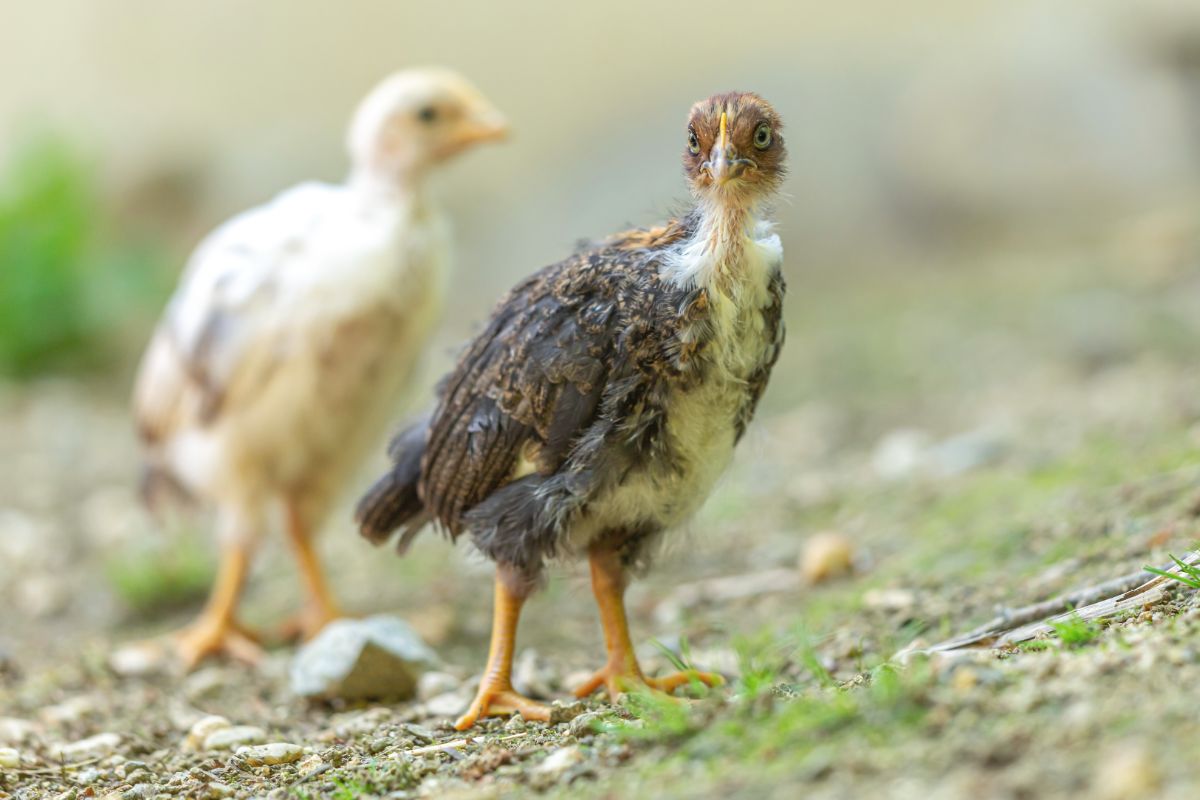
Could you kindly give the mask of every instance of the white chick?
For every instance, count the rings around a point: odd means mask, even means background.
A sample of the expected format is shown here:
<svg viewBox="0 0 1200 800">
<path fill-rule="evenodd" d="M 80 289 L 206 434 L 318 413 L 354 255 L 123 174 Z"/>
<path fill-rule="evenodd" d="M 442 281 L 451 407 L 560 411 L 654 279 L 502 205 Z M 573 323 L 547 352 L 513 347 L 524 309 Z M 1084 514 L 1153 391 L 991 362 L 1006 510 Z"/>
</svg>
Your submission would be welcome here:
<svg viewBox="0 0 1200 800">
<path fill-rule="evenodd" d="M 208 602 L 201 616 L 175 636 L 179 656 L 189 667 L 218 652 L 253 662 L 260 652 L 253 636 L 237 623 L 236 610 L 254 552 L 274 508 L 282 508 L 286 531 L 304 582 L 306 600 L 292 627 L 308 637 L 339 614 L 313 549 L 313 536 L 371 445 L 380 439 L 441 309 L 448 265 L 449 233 L 445 219 L 426 194 L 426 177 L 440 164 L 476 144 L 503 137 L 507 126 L 498 111 L 464 78 L 445 69 L 415 69 L 395 73 L 375 88 L 357 108 L 346 138 L 353 169 L 342 184 L 304 183 L 224 223 L 197 248 L 144 356 L 135 387 L 134 410 L 147 464 L 144 485 L 149 502 L 178 492 L 215 507 L 222 562 Z"/>
</svg>

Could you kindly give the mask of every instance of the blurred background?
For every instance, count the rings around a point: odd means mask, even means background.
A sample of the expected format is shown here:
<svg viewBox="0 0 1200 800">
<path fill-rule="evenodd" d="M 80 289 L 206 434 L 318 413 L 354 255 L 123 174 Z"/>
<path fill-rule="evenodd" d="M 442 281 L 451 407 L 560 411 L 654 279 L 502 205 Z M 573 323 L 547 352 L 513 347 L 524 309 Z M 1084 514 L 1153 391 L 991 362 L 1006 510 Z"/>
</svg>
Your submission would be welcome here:
<svg viewBox="0 0 1200 800">
<path fill-rule="evenodd" d="M 482 3 L 449 4 L 427 13 L 406 5 L 311 3 L 300 9 L 284 0 L 174 8 L 134 0 L 117 13 L 81 1 L 6 8 L 7 43 L 0 57 L 0 145 L 8 160 L 4 183 L 4 371 L 43 374 L 90 344 L 138 349 L 151 316 L 193 244 L 216 223 L 303 178 L 339 179 L 344 172 L 343 128 L 356 101 L 382 76 L 401 65 L 445 63 L 471 75 L 513 120 L 512 142 L 456 165 L 441 187 L 460 233 L 460 287 L 472 287 L 447 330 L 455 338 L 512 279 L 558 257 L 579 238 L 663 217 L 682 197 L 677 158 L 682 120 L 691 101 L 719 89 L 754 88 L 775 102 L 787 121 L 793 173 L 778 213 L 793 275 L 843 269 L 848 262 L 911 260 L 910 255 L 985 240 L 1073 237 L 1190 200 L 1200 166 L 1200 12 L 1182 0 L 1043 3 L 917 0 L 901 9 L 880 2 L 760 4 L 745 25 L 731 21 L 721 5 L 614 2 L 595 12 L 529 2 L 518 11 Z M 39 297 L 75 304 L 44 315 L 32 305 Z"/>
<path fill-rule="evenodd" d="M 137 456 L 125 399 L 138 355 L 191 249 L 217 223 L 304 179 L 340 180 L 346 168 L 342 134 L 354 105 L 379 79 L 400 66 L 443 63 L 469 75 L 510 119 L 512 139 L 455 161 L 436 186 L 458 238 L 452 303 L 405 414 L 417 409 L 454 348 L 513 280 L 565 255 L 578 239 L 662 219 L 686 201 L 679 166 L 686 112 L 693 101 L 716 91 L 751 88 L 774 102 L 785 121 L 792 170 L 776 214 L 787 255 L 789 343 L 764 407 L 763 435 L 742 455 L 726 495 L 698 523 L 705 537 L 644 591 L 747 562 L 792 563 L 813 526 L 868 527 L 847 503 L 862 486 L 1062 457 L 1098 432 L 1131 431 L 1124 445 L 1162 429 L 1190 431 L 1200 417 L 1195 366 L 1200 353 L 1200 5 L 1191 0 L 956 0 L 649 3 L 613 0 L 602 4 L 228 0 L 193 3 L 5 0 L 0 82 L 0 610 L 0 649 L 52 653 L 168 627 L 204 594 L 213 548 L 202 528 L 161 534 L 136 503 Z M 410 562 L 377 559 L 340 520 L 322 542 L 350 608 L 421 608 L 431 641 L 458 642 L 476 656 L 486 634 L 485 594 L 462 589 L 487 569 L 427 536 Z M 286 560 L 266 558 L 249 617 L 272 618 L 296 596 Z M 766 527 L 739 520 L 737 503 L 771 496 Z M 899 523 L 872 529 L 897 535 L 873 557 L 901 549 L 908 527 Z M 414 583 L 419 573 L 443 576 L 432 591 Z"/>
</svg>

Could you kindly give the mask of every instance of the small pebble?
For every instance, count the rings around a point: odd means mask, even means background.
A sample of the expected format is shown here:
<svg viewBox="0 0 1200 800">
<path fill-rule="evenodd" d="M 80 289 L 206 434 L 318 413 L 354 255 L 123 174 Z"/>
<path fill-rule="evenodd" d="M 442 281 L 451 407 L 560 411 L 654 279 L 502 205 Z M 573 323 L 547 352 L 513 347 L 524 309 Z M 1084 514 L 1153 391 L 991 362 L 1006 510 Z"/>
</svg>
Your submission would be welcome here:
<svg viewBox="0 0 1200 800">
<path fill-rule="evenodd" d="M 592 711 L 581 714 L 573 719 L 570 723 L 569 730 L 572 736 L 579 738 L 592 735 L 596 724 L 607 715 L 603 712 L 596 711 Z"/>
<path fill-rule="evenodd" d="M 170 662 L 169 652 L 160 642 L 151 641 L 133 643 L 119 648 L 110 655 L 108 660 L 109 668 L 116 674 L 123 677 L 143 677 L 164 671 Z"/>
<path fill-rule="evenodd" d="M 559 748 L 551 752 L 548 757 L 534 768 L 534 772 L 540 775 L 556 778 L 561 776 L 570 769 L 584 761 L 583 753 L 578 746 L 571 745 L 566 747 Z"/>
<path fill-rule="evenodd" d="M 810 584 L 815 584 L 843 576 L 851 572 L 853 567 L 854 545 L 846 536 L 835 532 L 823 532 L 812 536 L 805 542 L 800 564 L 800 569 L 803 576 Z"/>
<path fill-rule="evenodd" d="M 79 696 L 67 700 L 55 705 L 45 707 L 39 712 L 43 721 L 51 725 L 64 725 L 78 722 L 96 710 L 96 703 L 91 697 Z"/>
<path fill-rule="evenodd" d="M 915 593 L 909 590 L 900 588 L 869 589 L 863 596 L 864 605 L 869 609 L 890 612 L 896 612 L 907 611 L 914 607 L 917 599 Z"/>
<path fill-rule="evenodd" d="M 217 729 L 206 737 L 203 744 L 203 750 L 232 750 L 241 746 L 258 744 L 264 741 L 266 737 L 265 731 L 255 726 L 234 726 Z"/>
<path fill-rule="evenodd" d="M 34 738 L 37 729 L 34 723 L 18 718 L 7 717 L 0 719 L 0 744 L 16 745 L 24 743 Z"/>
<path fill-rule="evenodd" d="M 249 766 L 271 766 L 295 762 L 303 756 L 303 748 L 294 744 L 280 742 L 260 745 L 239 747 L 236 752 Z"/>
<path fill-rule="evenodd" d="M 551 704 L 550 724 L 553 725 L 569 722 L 586 711 L 586 706 L 581 702 L 576 701 L 568 702 L 564 702 L 560 700 L 556 700 Z"/>
<path fill-rule="evenodd" d="M 93 766 L 87 766 L 75 773 L 75 779 L 77 784 L 85 786 L 99 780 L 102 774 L 101 770 Z"/>
<path fill-rule="evenodd" d="M 303 759 L 297 766 L 299 774 L 306 777 L 313 774 L 317 773 L 321 768 L 326 766 L 326 760 L 319 755 L 313 754 Z"/>
<path fill-rule="evenodd" d="M 0 748 L 0 768 L 16 768 L 20 766 L 20 754 L 16 749 L 10 748 Z"/>
<path fill-rule="evenodd" d="M 106 732 L 81 740 L 72 743 L 53 745 L 49 748 L 51 758 L 68 762 L 78 761 L 96 757 L 111 755 L 121 743 L 122 738 L 118 733 Z"/>
<path fill-rule="evenodd" d="M 149 771 L 140 768 L 131 771 L 127 771 L 124 779 L 126 783 L 135 786 L 153 781 L 153 777 Z"/>
<path fill-rule="evenodd" d="M 431 743 L 436 738 L 434 732 L 422 726 L 412 723 L 407 723 L 403 725 L 403 729 L 422 743 Z"/>
<path fill-rule="evenodd" d="M 204 748 L 207 740 L 211 735 L 220 730 L 226 730 L 232 727 L 230 722 L 226 718 L 215 715 L 211 715 L 203 717 L 194 723 L 189 730 L 184 743 L 184 749 L 191 750 L 199 750 Z"/>
</svg>

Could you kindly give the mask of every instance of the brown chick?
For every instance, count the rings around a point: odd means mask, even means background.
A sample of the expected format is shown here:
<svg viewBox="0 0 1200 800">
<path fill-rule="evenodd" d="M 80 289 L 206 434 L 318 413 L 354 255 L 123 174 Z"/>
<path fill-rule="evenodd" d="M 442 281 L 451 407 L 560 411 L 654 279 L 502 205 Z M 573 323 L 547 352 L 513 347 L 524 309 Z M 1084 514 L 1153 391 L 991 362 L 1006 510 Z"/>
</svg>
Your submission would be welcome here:
<svg viewBox="0 0 1200 800">
<path fill-rule="evenodd" d="M 493 628 L 488 665 L 474 702 L 456 724 L 464 730 L 482 716 L 519 712 L 528 719 L 548 719 L 548 708 L 515 692 L 510 677 L 518 615 L 549 559 L 588 556 L 608 656 L 604 665 L 577 691 L 582 697 L 603 686 L 612 697 L 639 684 L 668 692 L 695 679 L 712 685 L 719 677 L 698 672 L 645 677 L 634 654 L 623 599 L 630 573 L 645 566 L 666 533 L 690 516 L 707 498 L 753 415 L 783 343 L 781 244 L 764 214 L 784 175 L 785 152 L 779 116 L 767 102 L 753 93 L 731 93 L 701 101 L 691 109 L 682 163 L 696 204 L 689 213 L 662 226 L 616 234 L 532 275 L 500 301 L 485 329 L 470 343 L 443 383 L 433 414 L 398 435 L 389 448 L 395 465 L 359 503 L 358 518 L 363 534 L 378 544 L 400 529 L 400 549 L 430 520 L 454 538 L 468 531 L 477 549 L 497 563 Z"/>
</svg>

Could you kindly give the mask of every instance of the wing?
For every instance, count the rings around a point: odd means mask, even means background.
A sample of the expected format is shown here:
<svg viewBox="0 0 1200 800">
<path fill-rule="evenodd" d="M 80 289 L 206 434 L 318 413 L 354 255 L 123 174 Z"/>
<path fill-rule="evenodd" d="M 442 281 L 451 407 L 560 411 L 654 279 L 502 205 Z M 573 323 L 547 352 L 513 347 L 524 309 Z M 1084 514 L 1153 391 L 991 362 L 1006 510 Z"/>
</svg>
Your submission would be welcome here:
<svg viewBox="0 0 1200 800">
<path fill-rule="evenodd" d="M 421 497 L 427 509 L 456 536 L 464 527 L 463 515 L 509 483 L 524 481 L 528 487 L 560 471 L 607 408 L 624 401 L 647 362 L 655 360 L 654 342 L 668 339 L 667 332 L 653 325 L 659 270 L 649 263 L 661 247 L 687 235 L 686 226 L 678 222 L 650 231 L 632 231 L 609 239 L 596 249 L 584 251 L 529 278 L 501 301 L 484 331 L 471 343 L 446 381 L 431 426 L 421 468 Z M 563 476 L 565 492 L 586 493 L 583 474 Z M 542 499 L 549 487 L 541 486 Z"/>
<path fill-rule="evenodd" d="M 212 421 L 232 395 L 252 392 L 268 378 L 281 356 L 270 335 L 286 318 L 278 300 L 280 280 L 286 275 L 289 261 L 307 231 L 313 228 L 335 196 L 335 188 L 308 183 L 284 193 L 269 204 L 238 216 L 219 228 L 197 248 L 143 358 L 135 387 L 134 406 L 139 429 L 145 441 L 158 441 L 189 424 L 205 425 Z"/>
<path fill-rule="evenodd" d="M 610 375 L 615 324 L 618 318 L 616 293 L 597 270 L 589 268 L 586 257 L 577 257 L 541 273 L 513 290 L 499 307 L 485 330 L 475 339 L 444 386 L 443 396 L 432 423 L 422 469 L 423 498 L 427 508 L 456 534 L 462 514 L 521 473 L 552 474 L 562 463 L 573 440 L 594 417 L 601 392 Z"/>
</svg>

